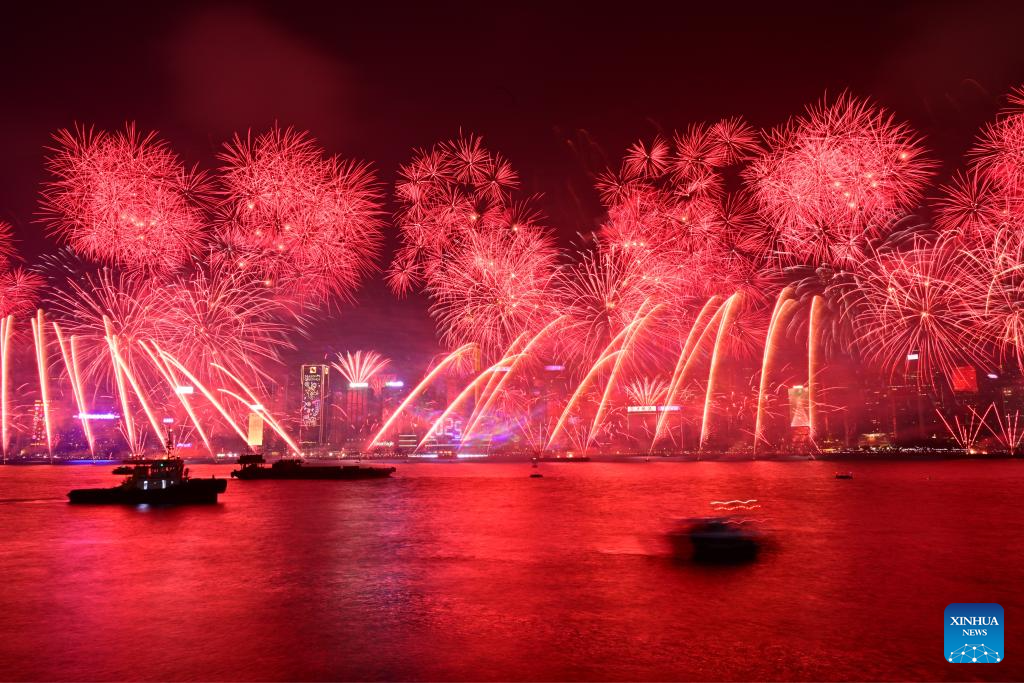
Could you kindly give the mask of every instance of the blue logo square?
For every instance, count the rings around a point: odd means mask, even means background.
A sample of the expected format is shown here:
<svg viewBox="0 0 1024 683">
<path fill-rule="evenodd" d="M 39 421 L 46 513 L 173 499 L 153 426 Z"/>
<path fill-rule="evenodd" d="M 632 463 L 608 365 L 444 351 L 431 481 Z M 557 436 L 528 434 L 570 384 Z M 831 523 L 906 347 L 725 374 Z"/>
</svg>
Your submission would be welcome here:
<svg viewBox="0 0 1024 683">
<path fill-rule="evenodd" d="M 945 646 L 944 658 L 951 663 L 998 663 L 1004 659 L 1004 609 L 997 603 L 954 603 L 947 606 L 945 610 L 944 642 Z"/>
</svg>

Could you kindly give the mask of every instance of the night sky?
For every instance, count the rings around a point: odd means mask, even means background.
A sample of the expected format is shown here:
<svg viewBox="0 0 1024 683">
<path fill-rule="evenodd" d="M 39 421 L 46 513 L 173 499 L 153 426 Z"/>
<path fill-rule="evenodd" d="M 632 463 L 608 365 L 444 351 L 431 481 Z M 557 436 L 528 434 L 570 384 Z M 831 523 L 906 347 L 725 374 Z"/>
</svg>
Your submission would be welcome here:
<svg viewBox="0 0 1024 683">
<path fill-rule="evenodd" d="M 567 247 L 577 234 L 592 231 L 601 217 L 592 178 L 637 138 L 685 127 L 688 123 L 741 114 L 760 128 L 777 125 L 828 91 L 870 96 L 921 131 L 950 174 L 982 123 L 992 119 L 1010 88 L 1024 83 L 1024 3 L 924 2 L 895 6 L 824 2 L 781 10 L 776 3 L 622 4 L 621 13 L 592 7 L 515 6 L 496 3 L 403 7 L 387 2 L 312 4 L 209 3 L 174 7 L 82 3 L 64 8 L 32 3 L 20 17 L 7 15 L 0 47 L 3 104 L 0 113 L 0 217 L 15 226 L 25 258 L 52 247 L 36 217 L 45 148 L 53 131 L 77 122 L 116 129 L 128 120 L 159 131 L 188 162 L 212 169 L 219 146 L 236 131 L 261 130 L 276 122 L 309 130 L 329 152 L 372 161 L 387 184 L 413 149 L 469 131 L 483 135 L 487 145 L 509 157 L 521 176 L 525 193 L 543 193 L 539 205 Z M 422 298 L 397 302 L 379 283 L 370 283 L 360 295 L 360 305 L 347 309 L 304 348 L 307 355 L 348 348 L 377 348 L 406 362 L 429 351 L 423 342 L 434 334 Z"/>
</svg>

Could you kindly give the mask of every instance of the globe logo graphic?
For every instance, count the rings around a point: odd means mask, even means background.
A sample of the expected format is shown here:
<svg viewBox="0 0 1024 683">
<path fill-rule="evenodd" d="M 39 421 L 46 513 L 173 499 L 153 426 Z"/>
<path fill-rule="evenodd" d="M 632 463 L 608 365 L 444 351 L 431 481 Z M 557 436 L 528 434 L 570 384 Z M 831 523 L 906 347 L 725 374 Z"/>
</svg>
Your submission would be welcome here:
<svg viewBox="0 0 1024 683">
<path fill-rule="evenodd" d="M 966 644 L 961 647 L 954 650 L 948 653 L 947 660 L 953 663 L 996 663 L 1001 661 L 1001 654 L 998 652 L 987 647 L 983 644 Z"/>
</svg>

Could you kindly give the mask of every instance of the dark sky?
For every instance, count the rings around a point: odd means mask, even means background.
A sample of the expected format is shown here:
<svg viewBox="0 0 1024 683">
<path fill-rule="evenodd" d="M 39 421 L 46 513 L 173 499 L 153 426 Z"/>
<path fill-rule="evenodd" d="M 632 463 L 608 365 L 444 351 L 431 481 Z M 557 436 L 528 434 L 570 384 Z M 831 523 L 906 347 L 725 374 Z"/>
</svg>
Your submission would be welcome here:
<svg viewBox="0 0 1024 683">
<path fill-rule="evenodd" d="M 79 3 L 66 7 L 24 2 L 20 17 L 7 13 L 0 43 L 0 217 L 15 225 L 27 257 L 49 247 L 34 219 L 45 145 L 53 131 L 77 122 L 115 129 L 128 120 L 161 132 L 187 161 L 211 168 L 218 147 L 235 131 L 264 128 L 276 121 L 310 130 L 330 152 L 373 161 L 388 184 L 412 149 L 470 130 L 510 158 L 521 174 L 525 190 L 545 194 L 540 205 L 552 226 L 564 237 L 592 229 L 600 213 L 590 175 L 637 138 L 739 113 L 761 128 L 776 125 L 827 91 L 868 95 L 917 127 L 951 170 L 981 124 L 994 116 L 1007 89 L 1024 83 L 1024 3 L 938 2 L 871 4 L 822 0 L 814 5 L 720 2 L 654 4 L 614 3 L 616 9 L 513 3 L 411 4 L 367 0 L 319 5 L 296 2 L 273 3 L 131 4 Z M 403 335 L 421 340 L 431 329 L 420 300 L 395 304 L 377 284 L 369 286 L 358 309 L 346 311 L 340 347 L 372 345 L 382 326 L 402 328 L 389 343 L 400 356 Z"/>
</svg>

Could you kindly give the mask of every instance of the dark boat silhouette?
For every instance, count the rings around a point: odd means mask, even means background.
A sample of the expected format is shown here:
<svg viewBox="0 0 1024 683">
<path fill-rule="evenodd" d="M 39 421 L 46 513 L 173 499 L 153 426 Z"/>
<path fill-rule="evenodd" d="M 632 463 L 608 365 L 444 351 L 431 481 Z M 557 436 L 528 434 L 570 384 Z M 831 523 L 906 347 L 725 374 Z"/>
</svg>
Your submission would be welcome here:
<svg viewBox="0 0 1024 683">
<path fill-rule="evenodd" d="M 217 502 L 217 496 L 226 490 L 227 480 L 214 478 L 206 479 L 191 479 L 182 459 L 174 457 L 161 459 L 143 459 L 129 461 L 117 468 L 116 473 L 127 473 L 125 480 L 118 486 L 110 488 L 76 489 L 68 493 L 69 502 L 77 504 L 171 505 L 178 504 L 213 504 Z"/>
<path fill-rule="evenodd" d="M 270 479 L 319 480 L 340 480 L 377 479 L 390 477 L 395 471 L 396 467 L 374 467 L 355 465 L 345 465 L 313 466 L 304 464 L 301 459 L 281 459 L 267 467 L 261 455 L 244 455 L 239 458 L 240 468 L 231 472 L 232 477 L 251 480 Z"/>
<path fill-rule="evenodd" d="M 836 479 L 853 479 L 854 477 L 853 472 L 838 472 L 834 474 Z"/>
<path fill-rule="evenodd" d="M 674 557 L 679 560 L 691 559 L 697 562 L 714 563 L 737 563 L 748 562 L 756 559 L 761 546 L 761 534 L 747 521 L 729 517 L 704 517 L 682 520 L 668 533 Z"/>
</svg>

